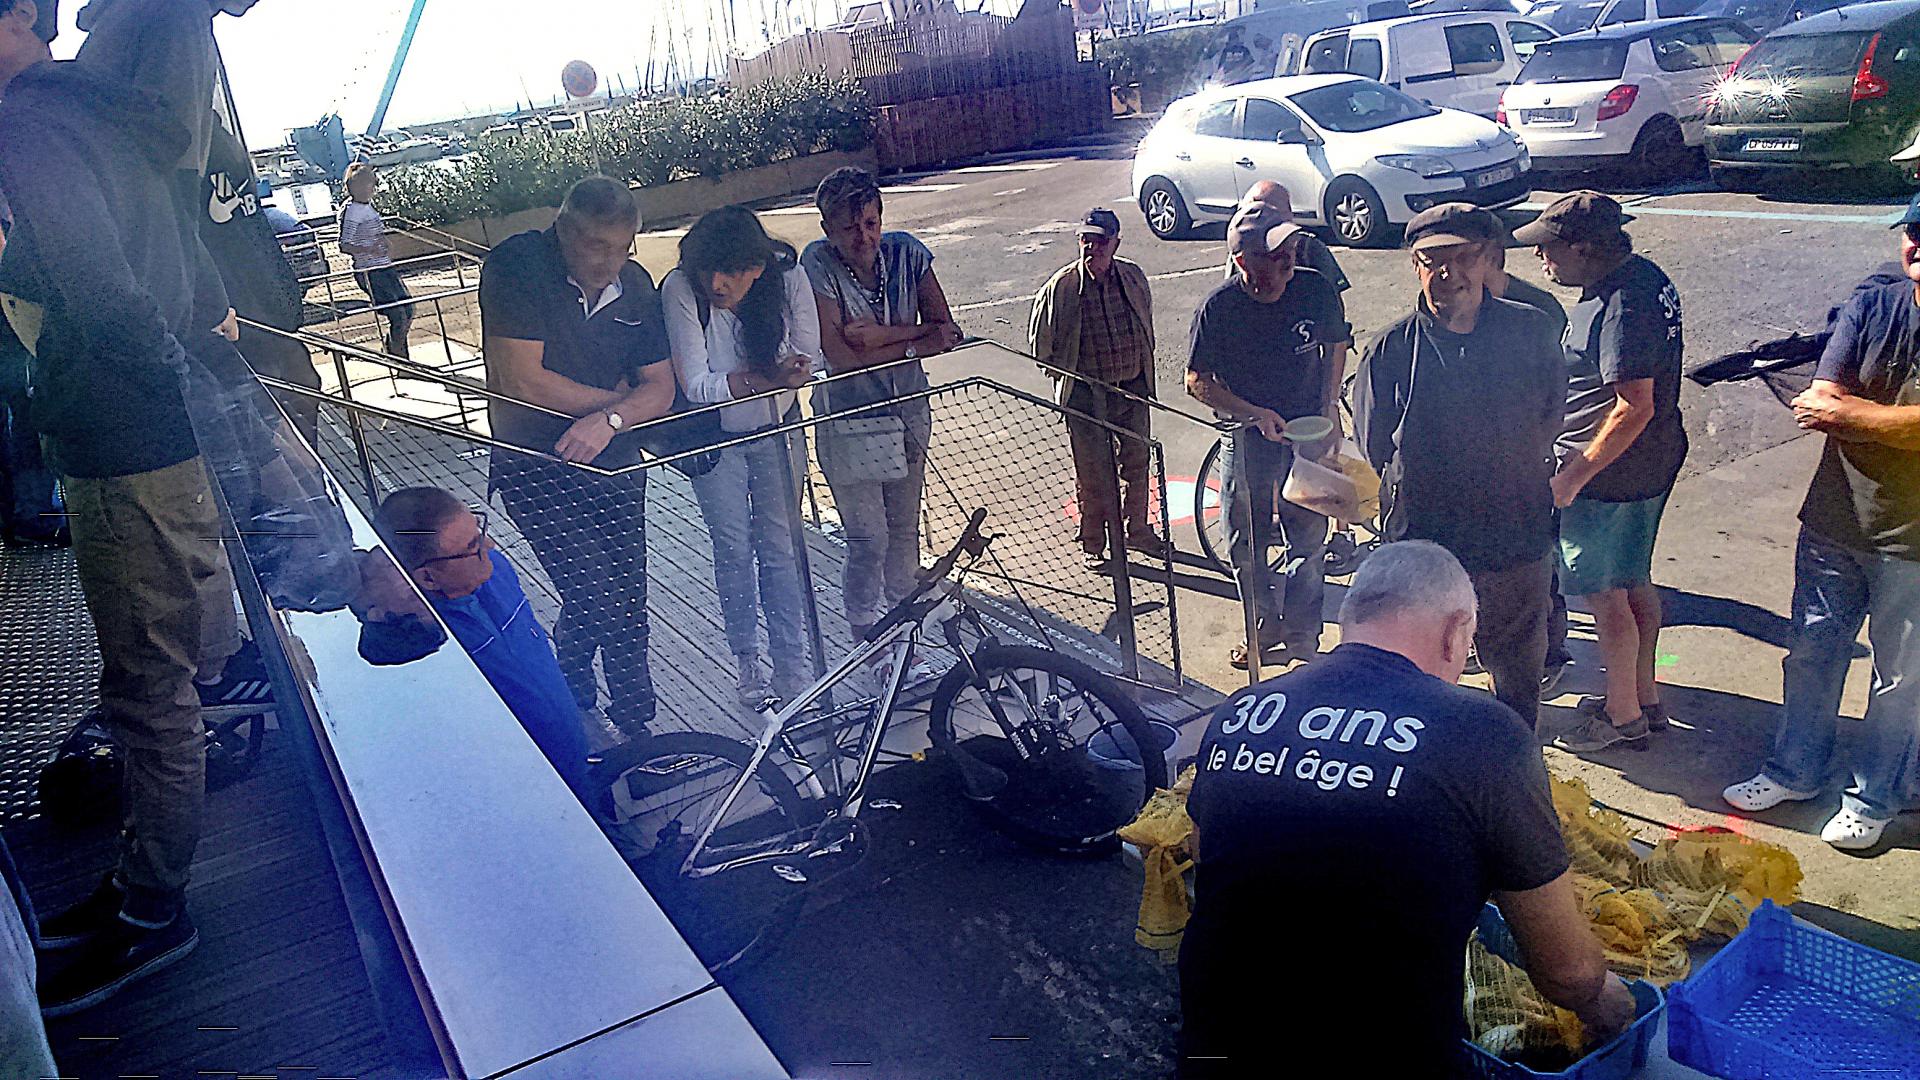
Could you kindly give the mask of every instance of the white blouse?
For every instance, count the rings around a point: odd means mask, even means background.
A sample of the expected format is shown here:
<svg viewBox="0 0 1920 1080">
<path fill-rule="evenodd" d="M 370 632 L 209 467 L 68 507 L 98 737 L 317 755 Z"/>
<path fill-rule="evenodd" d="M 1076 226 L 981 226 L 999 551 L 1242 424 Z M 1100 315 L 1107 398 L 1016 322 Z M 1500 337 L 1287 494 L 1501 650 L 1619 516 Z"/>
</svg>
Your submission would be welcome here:
<svg viewBox="0 0 1920 1080">
<path fill-rule="evenodd" d="M 701 406 L 735 400 L 727 375 L 749 367 L 740 338 L 742 327 L 735 313 L 712 306 L 706 328 L 701 328 L 698 303 L 689 279 L 677 268 L 666 276 L 660 290 L 676 375 L 688 399 Z M 797 353 L 808 357 L 810 370 L 824 367 L 818 311 L 807 272 L 797 267 L 783 274 L 786 303 L 786 336 L 781 349 L 782 356 Z M 777 423 L 798 398 L 792 390 L 720 410 L 721 430 L 748 433 Z"/>
</svg>

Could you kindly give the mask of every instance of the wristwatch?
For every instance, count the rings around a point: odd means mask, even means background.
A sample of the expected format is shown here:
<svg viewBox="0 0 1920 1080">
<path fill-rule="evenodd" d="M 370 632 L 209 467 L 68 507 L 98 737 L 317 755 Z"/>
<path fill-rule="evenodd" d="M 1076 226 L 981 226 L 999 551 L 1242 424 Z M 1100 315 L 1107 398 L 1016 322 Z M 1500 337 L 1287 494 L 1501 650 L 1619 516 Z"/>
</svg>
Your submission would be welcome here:
<svg viewBox="0 0 1920 1080">
<path fill-rule="evenodd" d="M 904 358 L 911 360 L 919 359 L 915 342 L 909 341 L 905 347 Z"/>
<path fill-rule="evenodd" d="M 622 417 L 618 413 L 611 410 L 605 410 L 604 414 L 608 424 L 616 432 L 623 430 L 626 424 Z"/>
</svg>

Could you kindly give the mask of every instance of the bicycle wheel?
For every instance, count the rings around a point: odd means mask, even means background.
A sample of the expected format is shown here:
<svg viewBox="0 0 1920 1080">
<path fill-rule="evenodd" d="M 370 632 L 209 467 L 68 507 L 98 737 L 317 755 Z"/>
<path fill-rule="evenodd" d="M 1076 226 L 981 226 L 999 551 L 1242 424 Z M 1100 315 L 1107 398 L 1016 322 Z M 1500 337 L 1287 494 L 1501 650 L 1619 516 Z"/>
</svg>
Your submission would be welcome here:
<svg viewBox="0 0 1920 1080">
<path fill-rule="evenodd" d="M 1229 546 L 1225 526 L 1227 509 L 1223 500 L 1225 474 L 1222 466 L 1224 439 L 1218 439 L 1209 449 L 1202 462 L 1194 493 L 1194 522 L 1201 552 L 1219 572 L 1231 576 L 1233 570 L 1228 560 Z M 1275 573 L 1283 573 L 1287 562 L 1287 547 L 1282 543 L 1271 548 L 1269 564 Z"/>
<path fill-rule="evenodd" d="M 1132 821 L 1153 791 L 1167 785 L 1164 738 L 1150 726 L 1145 715 L 1115 682 L 1076 660 L 1051 651 L 987 641 L 972 656 L 972 669 L 964 662 L 944 677 L 930 705 L 930 733 L 935 747 L 955 762 L 968 795 L 998 828 L 1021 841 L 1053 852 L 1102 853 L 1118 849 L 1117 830 Z"/>
<path fill-rule="evenodd" d="M 605 751 L 595 766 L 596 785 L 613 789 L 615 806 L 627 815 L 620 830 L 636 857 L 661 874 L 678 875 L 695 839 L 752 760 L 753 746 L 708 733 L 680 732 L 640 738 Z M 718 824 L 691 868 L 705 870 L 795 835 L 819 820 L 812 807 L 773 762 L 765 759 Z"/>
</svg>

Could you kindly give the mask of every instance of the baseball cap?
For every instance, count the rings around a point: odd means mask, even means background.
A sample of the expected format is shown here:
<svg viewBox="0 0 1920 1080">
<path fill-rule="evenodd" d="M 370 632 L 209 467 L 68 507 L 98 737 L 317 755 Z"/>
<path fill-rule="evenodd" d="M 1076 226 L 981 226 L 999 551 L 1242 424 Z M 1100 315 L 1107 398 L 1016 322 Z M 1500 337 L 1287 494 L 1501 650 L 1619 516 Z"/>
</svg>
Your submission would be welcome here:
<svg viewBox="0 0 1920 1080">
<path fill-rule="evenodd" d="M 1566 195 L 1550 204 L 1535 221 L 1514 230 L 1513 239 L 1520 245 L 1531 246 L 1552 240 L 1574 243 L 1600 241 L 1620 233 L 1624 225 L 1635 219 L 1623 212 L 1619 203 L 1609 196 L 1596 192 L 1584 190 Z"/>
<path fill-rule="evenodd" d="M 1920 193 L 1913 197 L 1902 215 L 1892 224 L 1892 228 L 1902 228 L 1908 225 L 1920 223 Z"/>
<path fill-rule="evenodd" d="M 1240 208 L 1230 221 L 1227 237 L 1229 253 L 1263 256 L 1279 248 L 1292 236 L 1307 231 L 1292 222 L 1286 213 L 1264 204 L 1253 204 Z"/>
<path fill-rule="evenodd" d="M 1118 238 L 1120 234 L 1120 223 L 1116 213 L 1109 208 L 1097 207 L 1090 210 L 1085 214 L 1077 231 L 1081 235 L 1100 235 L 1110 238 Z"/>
<path fill-rule="evenodd" d="M 1491 211 L 1463 202 L 1448 202 L 1431 207 L 1414 216 L 1405 227 L 1406 245 L 1413 250 L 1468 244 L 1503 243 L 1507 235 L 1504 226 Z"/>
</svg>

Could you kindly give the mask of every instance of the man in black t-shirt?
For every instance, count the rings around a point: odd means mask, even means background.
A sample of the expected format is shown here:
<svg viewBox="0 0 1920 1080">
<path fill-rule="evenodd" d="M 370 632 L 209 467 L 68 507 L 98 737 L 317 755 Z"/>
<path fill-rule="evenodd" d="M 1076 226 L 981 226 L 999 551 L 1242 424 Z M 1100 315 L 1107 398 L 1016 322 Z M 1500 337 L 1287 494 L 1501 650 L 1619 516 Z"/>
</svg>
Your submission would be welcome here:
<svg viewBox="0 0 1920 1080">
<path fill-rule="evenodd" d="M 1899 223 L 1902 281 L 1857 290 L 1839 315 L 1810 387 L 1791 402 L 1800 426 L 1828 436 L 1800 516 L 1792 612 L 1795 634 L 1783 668 L 1783 712 L 1774 748 L 1758 776 L 1725 789 L 1726 801 L 1747 812 L 1763 811 L 1784 801 L 1817 798 L 1827 787 L 1835 755 L 1838 705 L 1860 625 L 1867 623 L 1874 675 L 1861 738 L 1853 744 L 1852 785 L 1842 796 L 1842 809 L 1822 828 L 1822 839 L 1845 851 L 1873 849 L 1894 816 L 1920 802 L 1920 591 L 1920 197 L 1916 197 Z"/>
<path fill-rule="evenodd" d="M 1559 512 L 1558 581 L 1564 595 L 1584 598 L 1593 615 L 1606 674 L 1606 696 L 1582 701 L 1577 726 L 1555 740 L 1569 750 L 1590 751 L 1645 739 L 1651 727 L 1667 725 L 1653 671 L 1662 610 L 1651 576 L 1652 555 L 1662 512 L 1688 449 L 1678 405 L 1684 343 L 1680 299 L 1675 286 L 1655 264 L 1634 252 L 1619 203 L 1605 195 L 1583 190 L 1560 198 L 1514 237 L 1535 247 L 1550 279 L 1583 290 L 1564 333 L 1568 394 L 1552 489 Z"/>
<path fill-rule="evenodd" d="M 1597 1039 L 1625 1026 L 1635 1007 L 1578 910 L 1542 757 L 1527 727 L 1504 704 L 1456 686 L 1475 632 L 1475 589 L 1459 562 L 1437 544 L 1413 541 L 1383 545 L 1355 573 L 1341 615 L 1344 642 L 1319 662 L 1246 689 L 1217 709 L 1200 744 L 1198 772 L 1187 806 L 1195 824 L 1195 908 L 1180 951 L 1183 1077 L 1328 1077 L 1375 1075 L 1439 1080 L 1459 1075 L 1465 947 L 1488 897 L 1498 901 L 1535 984 L 1548 999 L 1579 1014 Z"/>
<path fill-rule="evenodd" d="M 1228 243 L 1241 274 L 1210 293 L 1193 319 L 1187 391 L 1222 417 L 1246 424 L 1230 436 L 1223 458 L 1222 510 L 1230 557 L 1244 604 L 1249 605 L 1252 640 L 1231 651 L 1235 668 L 1259 663 L 1250 653 L 1285 646 L 1290 657 L 1305 659 L 1315 655 L 1322 630 L 1327 518 L 1278 498 L 1295 449 L 1282 438 L 1288 421 L 1319 415 L 1337 421 L 1336 402 L 1351 336 L 1336 290 L 1315 272 L 1295 266 L 1305 230 L 1291 223 L 1273 224 L 1260 214 L 1241 214 L 1231 224 Z M 1277 584 L 1266 553 L 1277 542 L 1286 544 L 1288 563 L 1283 582 Z M 1301 447 L 1309 455 L 1323 454 L 1333 443 L 1330 439 Z"/>
<path fill-rule="evenodd" d="M 667 414 L 675 398 L 662 305 L 650 277 L 628 256 L 639 225 L 639 210 L 624 182 L 592 176 L 572 187 L 552 228 L 513 236 L 492 250 L 482 268 L 479 294 L 489 389 L 502 396 L 489 407 L 495 437 L 531 453 L 494 452 L 491 482 L 552 581 L 563 605 L 553 632 L 555 651 L 581 710 L 592 711 L 598 695 L 593 662 L 600 653 L 610 698 L 608 718 L 630 735 L 644 731 L 657 706 L 647 658 L 649 631 L 646 582 L 645 473 L 637 468 L 608 477 L 575 468 L 575 463 L 622 470 L 640 460 L 632 426 Z"/>
<path fill-rule="evenodd" d="M 1492 297 L 1486 290 L 1486 245 L 1502 242 L 1506 231 L 1489 210 L 1452 202 L 1423 211 L 1408 224 L 1406 235 L 1421 292 L 1415 312 L 1384 330 L 1370 343 L 1354 388 L 1354 415 L 1363 450 L 1382 475 L 1385 539 L 1430 539 L 1446 547 L 1472 575 L 1483 617 L 1476 650 L 1498 697 L 1531 725 L 1537 717 L 1540 682 L 1547 652 L 1552 542 L 1551 451 L 1565 404 L 1565 375 L 1552 318 L 1538 309 Z"/>
</svg>

